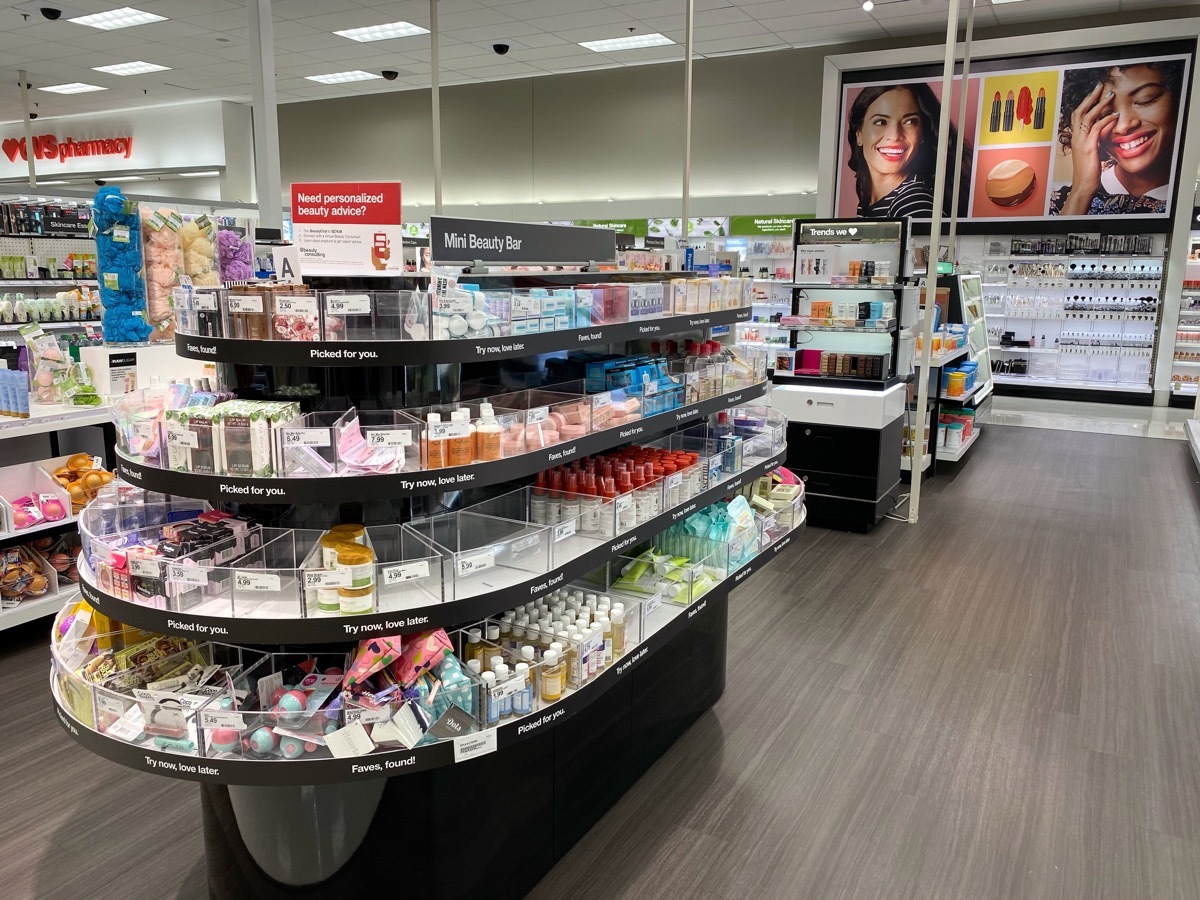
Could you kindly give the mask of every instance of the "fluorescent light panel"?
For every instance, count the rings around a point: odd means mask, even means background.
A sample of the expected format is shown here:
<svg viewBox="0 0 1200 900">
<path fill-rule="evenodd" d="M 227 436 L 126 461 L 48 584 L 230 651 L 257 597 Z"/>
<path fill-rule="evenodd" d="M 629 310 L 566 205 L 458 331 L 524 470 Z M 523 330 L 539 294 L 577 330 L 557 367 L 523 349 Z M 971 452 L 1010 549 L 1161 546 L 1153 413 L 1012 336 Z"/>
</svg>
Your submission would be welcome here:
<svg viewBox="0 0 1200 900">
<path fill-rule="evenodd" d="M 215 169 L 210 171 L 190 172 L 184 172 L 178 173 L 179 177 L 185 178 L 200 177 L 216 177 L 221 173 Z"/>
<path fill-rule="evenodd" d="M 674 44 L 675 42 L 660 33 L 653 33 L 641 35 L 632 35 L 620 38 L 583 42 L 579 43 L 582 47 L 599 53 L 632 49 L 636 49 Z"/>
<path fill-rule="evenodd" d="M 428 29 L 406 22 L 397 22 L 332 32 L 336 35 L 360 42 L 371 42 L 420 35 L 429 33 Z"/>
<path fill-rule="evenodd" d="M 141 61 L 133 61 L 125 63 L 97 67 L 93 67 L 94 71 L 121 76 L 128 76 L 170 70 L 170 67 Z"/>
<path fill-rule="evenodd" d="M 57 85 L 46 86 L 38 88 L 39 90 L 49 92 L 61 94 L 73 94 L 107 90 L 100 86 L 84 83 L 75 82 Z"/>
<path fill-rule="evenodd" d="M 68 20 L 75 23 L 104 30 L 115 30 L 160 21 L 166 21 L 166 17 L 128 7 L 117 9 L 76 18 Z"/>
<path fill-rule="evenodd" d="M 381 75 L 360 70 L 311 76 L 305 76 L 306 79 L 325 84 L 338 84 L 375 79 L 381 79 Z"/>
</svg>

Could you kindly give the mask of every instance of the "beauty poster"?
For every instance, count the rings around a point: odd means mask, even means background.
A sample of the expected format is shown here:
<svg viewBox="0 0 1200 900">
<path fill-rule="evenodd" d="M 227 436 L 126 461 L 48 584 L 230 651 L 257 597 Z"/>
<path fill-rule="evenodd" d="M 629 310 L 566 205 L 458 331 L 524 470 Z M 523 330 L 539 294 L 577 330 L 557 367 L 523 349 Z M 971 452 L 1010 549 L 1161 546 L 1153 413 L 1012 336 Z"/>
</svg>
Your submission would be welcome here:
<svg viewBox="0 0 1200 900">
<path fill-rule="evenodd" d="M 984 60 L 974 65 L 967 89 L 967 114 L 964 122 L 957 121 L 962 78 L 957 78 L 951 106 L 950 164 L 958 128 L 964 131 L 963 166 L 956 172 L 949 163 L 943 212 L 948 215 L 955 179 L 960 185 L 960 219 L 984 223 L 994 219 L 1082 218 L 1109 215 L 1169 219 L 1174 198 L 1193 57 L 1185 51 L 1153 53 L 1153 45 L 1134 52 L 1104 49 L 1023 59 L 1019 68 L 1010 60 Z M 906 215 L 917 220 L 931 219 L 941 96 L 941 77 L 872 78 L 880 73 L 847 72 L 843 82 L 836 206 L 838 217 L 887 218 Z"/>
</svg>

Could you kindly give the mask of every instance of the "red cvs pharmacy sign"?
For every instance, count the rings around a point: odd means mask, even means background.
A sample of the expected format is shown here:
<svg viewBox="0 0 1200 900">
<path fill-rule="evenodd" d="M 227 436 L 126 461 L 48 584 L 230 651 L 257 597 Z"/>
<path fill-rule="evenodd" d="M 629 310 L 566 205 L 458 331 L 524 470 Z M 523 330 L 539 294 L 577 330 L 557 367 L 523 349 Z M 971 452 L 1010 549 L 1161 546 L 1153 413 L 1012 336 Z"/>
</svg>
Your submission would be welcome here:
<svg viewBox="0 0 1200 900">
<path fill-rule="evenodd" d="M 397 182 L 329 182 L 325 183 L 292 183 L 291 188 L 291 207 L 294 242 L 298 248 L 302 275 L 365 275 L 388 276 L 403 273 L 401 184 Z"/>
</svg>

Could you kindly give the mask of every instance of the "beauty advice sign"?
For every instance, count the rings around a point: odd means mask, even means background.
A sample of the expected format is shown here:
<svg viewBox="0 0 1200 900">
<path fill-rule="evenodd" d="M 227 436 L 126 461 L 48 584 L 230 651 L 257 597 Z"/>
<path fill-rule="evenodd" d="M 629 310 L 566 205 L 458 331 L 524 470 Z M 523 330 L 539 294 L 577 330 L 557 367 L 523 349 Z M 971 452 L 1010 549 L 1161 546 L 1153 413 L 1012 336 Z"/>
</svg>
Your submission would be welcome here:
<svg viewBox="0 0 1200 900">
<path fill-rule="evenodd" d="M 391 276 L 403 273 L 401 184 L 396 182 L 314 182 L 291 184 L 291 205 L 294 243 L 299 249 L 301 268 L 305 275 L 344 276 Z"/>
</svg>

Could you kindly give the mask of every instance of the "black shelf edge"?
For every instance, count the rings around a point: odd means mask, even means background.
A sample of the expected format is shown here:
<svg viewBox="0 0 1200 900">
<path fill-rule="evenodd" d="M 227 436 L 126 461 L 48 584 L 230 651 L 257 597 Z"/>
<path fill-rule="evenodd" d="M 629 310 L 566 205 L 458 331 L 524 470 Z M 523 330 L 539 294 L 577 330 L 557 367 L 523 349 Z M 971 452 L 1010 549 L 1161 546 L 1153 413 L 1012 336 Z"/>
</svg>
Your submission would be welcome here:
<svg viewBox="0 0 1200 900">
<path fill-rule="evenodd" d="M 898 385 L 905 383 L 909 380 L 909 376 L 893 376 L 883 381 L 851 378 L 776 374 L 772 379 L 773 383 L 779 385 L 801 385 L 808 386 L 846 388 L 875 391 L 885 391 Z"/>
<path fill-rule="evenodd" d="M 447 741 L 416 749 L 381 752 L 353 758 L 286 761 L 204 758 L 171 753 L 108 738 L 77 721 L 62 705 L 55 694 L 51 675 L 51 696 L 57 720 L 68 736 L 89 752 L 132 769 L 184 780 L 221 784 L 284 786 L 345 783 L 455 765 L 454 742 Z M 597 678 L 565 698 L 530 715 L 487 731 L 496 731 L 496 752 L 504 751 L 525 739 L 564 722 L 631 674 L 650 655 L 673 640 L 699 618 L 722 613 L 730 592 L 774 559 L 804 531 L 804 522 L 733 573 L 634 648 Z"/>
<path fill-rule="evenodd" d="M 767 392 L 770 382 L 763 382 L 625 425 L 590 434 L 572 442 L 566 442 L 503 460 L 457 467 L 396 474 L 330 477 L 280 477 L 260 478 L 208 475 L 168 470 L 135 462 L 118 454 L 117 473 L 133 485 L 163 493 L 212 501 L 275 503 L 337 503 L 393 496 L 430 494 L 515 481 L 569 460 L 608 450 L 634 441 L 657 437 L 732 406 L 759 398 Z"/>
<path fill-rule="evenodd" d="M 175 345 L 178 356 L 192 359 L 241 364 L 332 367 L 370 365 L 410 366 L 414 365 L 487 361 L 590 348 L 639 339 L 664 337 L 689 331 L 750 321 L 752 308 L 739 308 L 551 332 L 474 340 L 414 341 L 324 341 L 317 342 L 261 341 L 176 334 Z"/>
<path fill-rule="evenodd" d="M 677 506 L 528 581 L 486 594 L 424 607 L 344 617 L 282 618 L 264 619 L 226 617 L 168 611 L 125 601 L 103 593 L 81 576 L 80 587 L 84 598 L 100 612 L 120 622 L 154 632 L 249 644 L 312 644 L 348 642 L 420 628 L 440 627 L 480 619 L 539 597 L 603 565 L 605 561 L 651 538 L 693 512 L 716 501 L 786 462 L 786 449 Z"/>
</svg>

